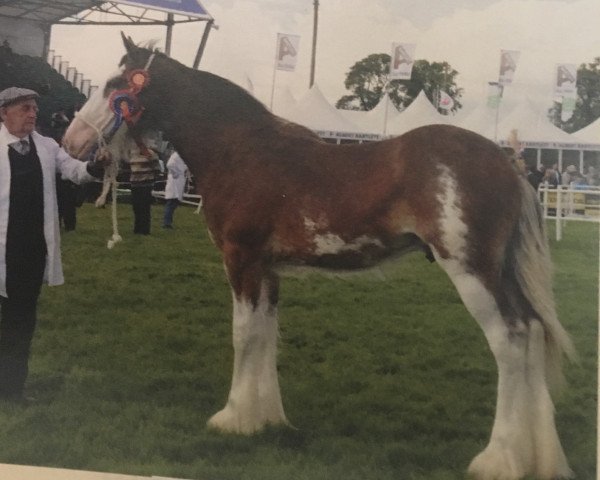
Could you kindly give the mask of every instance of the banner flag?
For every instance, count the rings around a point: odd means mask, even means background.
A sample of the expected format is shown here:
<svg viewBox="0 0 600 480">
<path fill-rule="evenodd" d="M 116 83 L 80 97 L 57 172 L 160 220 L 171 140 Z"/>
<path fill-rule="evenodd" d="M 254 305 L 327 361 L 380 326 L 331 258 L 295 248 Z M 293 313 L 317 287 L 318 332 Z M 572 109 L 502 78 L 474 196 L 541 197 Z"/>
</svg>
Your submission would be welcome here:
<svg viewBox="0 0 600 480">
<path fill-rule="evenodd" d="M 566 95 L 576 93 L 577 71 L 577 64 L 558 64 L 556 68 L 556 74 L 555 93 L 558 95 Z"/>
<path fill-rule="evenodd" d="M 439 102 L 438 107 L 446 111 L 448 111 L 452 109 L 454 105 L 454 102 L 452 98 L 449 94 L 444 91 L 440 90 L 439 93 Z"/>
<path fill-rule="evenodd" d="M 498 83 L 503 86 L 510 85 L 512 82 L 513 78 L 517 65 L 520 55 L 520 51 L 505 50 L 501 50 L 500 69 L 499 75 L 499 79 Z"/>
<path fill-rule="evenodd" d="M 300 36 L 296 35 L 285 34 L 277 33 L 276 69 L 287 71 L 294 71 L 296 66 L 299 48 Z"/>
<path fill-rule="evenodd" d="M 502 86 L 497 82 L 488 82 L 488 87 L 487 106 L 493 109 L 497 109 L 500 104 L 502 93 Z"/>
<path fill-rule="evenodd" d="M 408 80 L 411 78 L 412 69 L 414 64 L 414 53 L 416 48 L 416 44 L 410 44 L 392 43 L 392 50 L 389 77 L 391 80 L 395 80 L 399 79 Z"/>
</svg>

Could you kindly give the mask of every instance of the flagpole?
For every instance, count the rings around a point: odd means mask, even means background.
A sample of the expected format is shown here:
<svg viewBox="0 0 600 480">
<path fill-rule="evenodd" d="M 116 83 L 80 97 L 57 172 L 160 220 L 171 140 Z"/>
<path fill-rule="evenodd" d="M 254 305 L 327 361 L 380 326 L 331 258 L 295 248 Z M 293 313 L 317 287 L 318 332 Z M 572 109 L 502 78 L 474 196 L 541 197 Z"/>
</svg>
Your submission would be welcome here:
<svg viewBox="0 0 600 480">
<path fill-rule="evenodd" d="M 499 115 L 500 105 L 503 95 L 504 85 L 499 84 L 500 93 L 499 96 L 500 99 L 496 108 L 495 123 L 494 137 L 494 141 L 497 142 L 498 127 L 499 119 Z"/>
<path fill-rule="evenodd" d="M 275 83 L 277 67 L 277 63 L 275 59 L 275 61 L 273 71 L 272 81 L 272 85 L 270 103 L 270 109 L 272 113 L 273 111 L 274 95 L 275 87 Z"/>
<path fill-rule="evenodd" d="M 384 109 L 384 113 L 383 134 L 384 137 L 387 133 L 388 111 L 388 106 L 389 102 L 387 97 L 386 99 L 387 88 L 388 90 L 389 81 L 386 81 L 383 88 L 383 94 L 382 98 L 385 102 Z"/>
<path fill-rule="evenodd" d="M 272 85 L 270 103 L 270 109 L 272 113 L 273 111 L 274 95 L 275 87 L 276 73 L 277 69 L 277 65 L 279 46 L 279 40 L 276 45 L 274 60 L 273 72 L 272 81 Z"/>
<path fill-rule="evenodd" d="M 314 8 L 313 21 L 313 36 L 312 43 L 311 66 L 310 75 L 309 88 L 313 87 L 315 76 L 316 53 L 317 45 L 318 18 L 319 0 L 314 0 L 313 4 Z"/>
</svg>

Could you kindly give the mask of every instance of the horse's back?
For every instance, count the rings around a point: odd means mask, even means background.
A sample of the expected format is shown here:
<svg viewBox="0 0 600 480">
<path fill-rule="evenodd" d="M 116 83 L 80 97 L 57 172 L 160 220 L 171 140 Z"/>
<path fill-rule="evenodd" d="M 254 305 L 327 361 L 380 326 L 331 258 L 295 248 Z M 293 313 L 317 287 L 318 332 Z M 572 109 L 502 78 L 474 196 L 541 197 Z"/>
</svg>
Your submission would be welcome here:
<svg viewBox="0 0 600 480">
<path fill-rule="evenodd" d="M 274 207 L 272 245 L 289 258 L 303 258 L 310 263 L 319 264 L 326 258 L 335 261 L 351 255 L 360 264 L 364 255 L 370 255 L 369 264 L 375 258 L 383 258 L 406 247 L 404 239 L 417 237 L 421 242 L 434 247 L 443 256 L 449 255 L 459 245 L 506 243 L 518 216 L 520 200 L 519 180 L 505 153 L 492 142 L 476 134 L 459 128 L 442 125 L 434 125 L 416 129 L 393 139 L 361 145 L 332 145 L 314 141 L 307 147 L 308 153 L 295 151 L 296 157 L 284 159 L 281 175 L 272 182 L 283 192 Z"/>
</svg>

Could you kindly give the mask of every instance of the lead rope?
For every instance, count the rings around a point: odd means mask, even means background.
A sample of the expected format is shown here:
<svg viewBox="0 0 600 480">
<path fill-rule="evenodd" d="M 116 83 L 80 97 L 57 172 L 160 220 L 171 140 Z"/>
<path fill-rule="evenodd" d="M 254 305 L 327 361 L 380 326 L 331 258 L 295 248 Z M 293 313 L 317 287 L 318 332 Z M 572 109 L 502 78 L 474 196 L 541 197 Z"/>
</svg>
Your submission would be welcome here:
<svg viewBox="0 0 600 480">
<path fill-rule="evenodd" d="M 110 173 L 105 172 L 104 182 L 108 183 L 109 186 L 112 186 L 112 199 L 111 212 L 112 230 L 113 230 L 111 238 L 107 242 L 107 248 L 112 249 L 117 243 L 123 240 L 118 230 L 117 209 L 117 190 L 118 184 L 117 180 L 118 166 L 117 162 L 112 161 L 108 169 Z"/>
<path fill-rule="evenodd" d="M 101 129 L 95 124 L 77 112 L 77 116 L 96 131 L 98 140 L 97 139 L 98 150 L 97 148 L 96 158 L 106 152 L 113 157 L 111 163 L 105 168 L 102 191 L 100 195 L 96 200 L 95 205 L 98 208 L 102 208 L 106 203 L 109 190 L 112 194 L 111 216 L 112 230 L 112 236 L 107 242 L 107 248 L 112 249 L 117 243 L 123 240 L 118 231 L 117 208 L 117 185 L 118 163 L 114 161 L 114 155 L 105 140 Z"/>
</svg>

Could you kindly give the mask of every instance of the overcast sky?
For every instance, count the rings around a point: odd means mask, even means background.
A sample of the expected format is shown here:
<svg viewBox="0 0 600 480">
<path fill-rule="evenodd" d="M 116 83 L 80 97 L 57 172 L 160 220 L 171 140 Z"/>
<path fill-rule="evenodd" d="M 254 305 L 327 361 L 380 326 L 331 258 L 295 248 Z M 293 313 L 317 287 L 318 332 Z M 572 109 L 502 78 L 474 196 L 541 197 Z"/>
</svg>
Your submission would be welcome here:
<svg viewBox="0 0 600 480">
<path fill-rule="evenodd" d="M 600 0 L 320 0 L 316 74 L 316 82 L 332 103 L 346 93 L 343 83 L 350 66 L 371 53 L 390 53 L 392 42 L 416 43 L 415 58 L 431 61 L 448 61 L 460 74 L 458 82 L 465 90 L 464 100 L 467 106 L 484 100 L 487 82 L 498 79 L 500 49 L 522 51 L 512 85 L 507 88 L 507 98 L 529 97 L 539 103 L 551 105 L 556 63 L 587 63 L 600 55 Z M 268 104 L 271 90 L 277 32 L 301 35 L 299 58 L 295 72 L 278 71 L 275 84 L 278 92 L 288 88 L 297 99 L 305 94 L 309 81 L 313 15 L 313 0 L 200 0 L 216 21 L 219 29 L 212 29 L 200 68 L 219 74 L 246 88 L 251 80 L 256 97 Z M 54 26 L 51 47 L 94 82 L 99 83 L 115 70 L 123 51 L 119 33 L 122 29 L 136 41 L 158 40 L 158 46 L 164 45 L 165 29 L 156 27 L 136 27 Z M 172 56 L 188 65 L 192 64 L 204 26 L 203 22 L 175 26 L 173 38 Z"/>
</svg>

